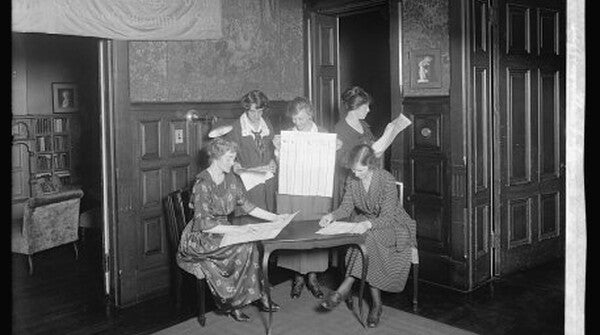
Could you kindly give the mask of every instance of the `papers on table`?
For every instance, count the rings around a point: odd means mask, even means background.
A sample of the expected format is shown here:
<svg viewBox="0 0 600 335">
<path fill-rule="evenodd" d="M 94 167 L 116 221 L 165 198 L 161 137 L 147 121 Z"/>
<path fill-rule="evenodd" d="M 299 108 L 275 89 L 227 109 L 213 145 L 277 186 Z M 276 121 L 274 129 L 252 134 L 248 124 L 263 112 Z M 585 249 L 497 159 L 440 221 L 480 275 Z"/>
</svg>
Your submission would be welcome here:
<svg viewBox="0 0 600 335">
<path fill-rule="evenodd" d="M 399 116 L 387 125 L 382 136 L 372 146 L 375 153 L 380 154 L 384 152 L 391 144 L 395 138 L 398 134 L 412 123 L 407 117 L 401 114 Z"/>
<path fill-rule="evenodd" d="M 272 172 L 259 169 L 255 169 L 249 168 L 251 169 L 241 169 L 236 172 L 240 177 L 246 189 L 249 190 L 260 184 L 263 184 L 267 180 L 275 176 Z"/>
<path fill-rule="evenodd" d="M 220 244 L 220 247 L 236 244 L 262 240 L 266 240 L 274 238 L 280 233 L 283 228 L 288 225 L 298 212 L 291 214 L 286 219 L 270 222 L 259 223 L 253 224 L 249 224 L 241 226 L 222 226 L 225 227 L 234 227 L 239 229 L 225 232 Z M 218 233 L 219 229 L 213 229 L 207 231 L 207 232 Z M 241 227 L 247 227 L 248 231 Z M 241 231 L 245 231 L 242 234 Z"/>
<path fill-rule="evenodd" d="M 325 227 L 322 228 L 315 233 L 320 234 L 327 235 L 346 234 L 362 234 L 368 229 L 363 225 L 361 225 L 355 222 L 334 221 Z"/>
<path fill-rule="evenodd" d="M 331 197 L 333 192 L 333 182 L 335 165 L 336 145 L 336 134 L 309 132 L 282 131 L 280 143 L 279 184 L 279 193 L 292 195 L 315 196 Z"/>
</svg>

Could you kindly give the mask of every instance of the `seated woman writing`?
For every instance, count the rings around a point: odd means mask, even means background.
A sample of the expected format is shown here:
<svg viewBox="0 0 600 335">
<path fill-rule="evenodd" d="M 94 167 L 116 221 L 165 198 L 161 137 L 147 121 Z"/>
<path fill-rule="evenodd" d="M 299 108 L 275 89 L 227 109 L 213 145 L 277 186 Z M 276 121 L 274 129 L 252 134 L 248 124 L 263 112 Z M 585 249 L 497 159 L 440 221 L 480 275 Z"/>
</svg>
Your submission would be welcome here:
<svg viewBox="0 0 600 335">
<path fill-rule="evenodd" d="M 193 273 L 200 271 L 204 274 L 215 299 L 215 304 L 220 311 L 227 313 L 237 321 L 247 321 L 251 319 L 239 309 L 257 300 L 262 311 L 277 311 L 280 307 L 274 303 L 269 305 L 267 297 L 263 290 L 263 278 L 260 271 L 259 254 L 256 243 L 244 243 L 219 248 L 223 234 L 228 232 L 247 233 L 248 226 L 233 226 L 228 220 L 228 215 L 232 213 L 235 206 L 239 206 L 249 214 L 259 219 L 273 221 L 287 216 L 272 213 L 257 207 L 249 202 L 239 179 L 230 172 L 236 157 L 238 147 L 236 143 L 217 137 L 207 146 L 211 166 L 197 175 L 190 204 L 194 211 L 194 217 L 183 230 L 176 259 L 179 266 L 188 272 Z"/>
<path fill-rule="evenodd" d="M 376 167 L 378 163 L 373 150 L 369 145 L 362 144 L 354 147 L 349 153 L 348 168 L 353 172 L 347 178 L 344 196 L 338 209 L 322 217 L 319 224 L 324 227 L 336 220 L 348 217 L 359 225 L 363 225 L 366 230 L 366 247 L 369 258 L 366 281 L 369 283 L 372 303 L 367 320 L 368 327 L 377 327 L 382 311 L 381 290 L 398 293 L 404 289 L 411 264 L 411 247 L 416 245 L 416 224 L 400 205 L 394 177 L 388 172 Z M 355 278 L 362 278 L 362 260 L 359 248 L 353 247 L 348 249 L 345 259 L 346 263 L 346 275 L 342 284 L 321 303 L 322 308 L 329 310 L 334 308 L 349 295 Z"/>
</svg>

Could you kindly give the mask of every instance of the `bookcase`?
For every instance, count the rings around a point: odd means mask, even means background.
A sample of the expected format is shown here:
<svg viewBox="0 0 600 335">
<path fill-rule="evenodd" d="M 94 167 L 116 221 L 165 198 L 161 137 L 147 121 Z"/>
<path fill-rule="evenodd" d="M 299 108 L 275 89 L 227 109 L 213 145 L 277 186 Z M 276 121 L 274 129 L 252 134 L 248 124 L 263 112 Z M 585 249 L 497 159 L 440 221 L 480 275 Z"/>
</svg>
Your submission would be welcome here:
<svg viewBox="0 0 600 335">
<path fill-rule="evenodd" d="M 71 114 L 56 115 L 24 116 L 14 117 L 12 122 L 13 156 L 12 168 L 13 176 L 13 184 L 28 185 L 29 192 L 18 188 L 17 193 L 22 194 L 31 193 L 31 186 L 29 181 L 43 176 L 57 176 L 63 185 L 71 184 L 76 174 L 73 156 L 77 156 L 76 144 L 79 137 L 79 125 L 77 115 Z M 19 158 L 25 156 L 23 147 L 27 149 L 28 161 Z M 16 194 L 13 186 L 13 199 Z"/>
</svg>

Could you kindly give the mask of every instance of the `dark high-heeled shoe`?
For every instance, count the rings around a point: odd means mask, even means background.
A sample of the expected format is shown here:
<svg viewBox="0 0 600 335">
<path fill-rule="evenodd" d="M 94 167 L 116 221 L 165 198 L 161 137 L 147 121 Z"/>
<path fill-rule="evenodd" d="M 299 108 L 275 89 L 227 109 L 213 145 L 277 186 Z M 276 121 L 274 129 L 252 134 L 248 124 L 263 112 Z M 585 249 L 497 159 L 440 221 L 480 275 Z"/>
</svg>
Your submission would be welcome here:
<svg viewBox="0 0 600 335">
<path fill-rule="evenodd" d="M 369 312 L 367 319 L 367 327 L 372 328 L 374 328 L 378 326 L 382 312 L 382 306 L 380 303 L 380 305 L 372 307 L 370 311 Z"/>
<path fill-rule="evenodd" d="M 305 285 L 304 279 L 302 275 L 299 275 L 295 276 L 292 282 L 292 288 L 290 294 L 291 298 L 294 299 L 299 298 L 303 289 Z"/>
<path fill-rule="evenodd" d="M 246 322 L 250 321 L 250 317 L 238 309 L 234 309 L 229 312 L 229 316 L 231 316 L 235 321 L 242 322 Z"/>
<path fill-rule="evenodd" d="M 312 276 L 309 276 L 307 284 L 307 286 L 310 291 L 313 295 L 315 297 L 318 299 L 322 299 L 324 296 L 323 292 L 321 291 L 319 283 L 317 279 L 316 275 Z"/>
<path fill-rule="evenodd" d="M 349 310 L 353 310 L 354 304 L 353 306 L 353 301 L 352 294 L 348 294 L 345 299 L 345 303 L 347 307 Z"/>
<path fill-rule="evenodd" d="M 342 294 L 336 291 L 332 291 L 327 297 L 326 299 L 321 302 L 320 306 L 323 308 L 327 310 L 332 310 L 335 308 L 345 299 Z"/>
<path fill-rule="evenodd" d="M 263 312 L 275 312 L 279 311 L 281 307 L 279 305 L 272 301 L 271 302 L 270 307 L 266 297 L 259 299 L 258 306 L 258 308 Z"/>
</svg>

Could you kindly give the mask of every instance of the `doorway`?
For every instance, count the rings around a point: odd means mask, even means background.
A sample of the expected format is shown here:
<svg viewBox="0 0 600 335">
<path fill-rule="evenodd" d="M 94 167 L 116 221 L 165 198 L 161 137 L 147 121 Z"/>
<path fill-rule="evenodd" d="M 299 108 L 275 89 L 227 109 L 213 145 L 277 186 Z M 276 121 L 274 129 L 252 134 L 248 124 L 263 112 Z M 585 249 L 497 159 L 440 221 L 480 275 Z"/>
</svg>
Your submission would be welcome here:
<svg viewBox="0 0 600 335">
<path fill-rule="evenodd" d="M 352 86 L 360 86 L 372 96 L 373 100 L 366 120 L 376 138 L 381 136 L 387 124 L 391 121 L 392 111 L 391 84 L 392 80 L 390 34 L 390 11 L 387 4 L 364 4 L 360 6 L 353 6 L 350 10 L 346 7 L 337 7 L 311 8 L 308 22 L 309 34 L 309 93 L 317 109 L 315 120 L 331 131 L 339 120 L 345 117 L 345 112 L 341 106 L 340 98 L 343 91 Z M 384 167 L 389 170 L 390 154 L 386 152 Z"/>
<path fill-rule="evenodd" d="M 89 325 L 104 320 L 105 303 L 103 235 L 101 212 L 102 191 L 99 99 L 98 94 L 98 39 L 94 38 L 34 33 L 12 33 L 13 96 L 12 120 L 28 127 L 29 135 L 19 140 L 27 145 L 28 155 L 33 157 L 18 176 L 21 183 L 28 192 L 16 196 L 13 189 L 13 208 L 19 208 L 19 204 L 27 201 L 39 193 L 28 189 L 31 180 L 43 175 L 56 175 L 60 181 L 58 192 L 76 189 L 83 191 L 78 210 L 78 238 L 75 243 L 65 244 L 35 253 L 32 260 L 34 272 L 28 274 L 27 257 L 16 253 L 12 254 L 12 317 L 14 333 L 29 333 L 38 329 L 50 329 L 62 327 L 84 320 Z M 58 84 L 71 89 L 76 100 L 69 111 L 57 110 L 53 103 L 56 96 L 54 88 Z M 49 120 L 52 127 L 44 133 L 38 132 L 38 125 Z M 40 165 L 42 156 L 53 157 L 44 165 Z M 43 149 L 38 145 L 41 138 L 45 138 Z"/>
</svg>

